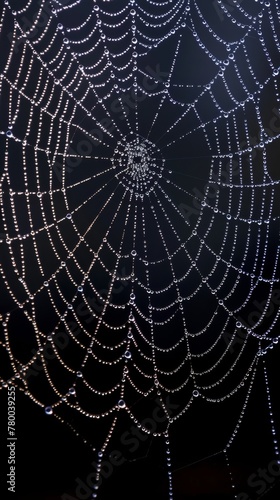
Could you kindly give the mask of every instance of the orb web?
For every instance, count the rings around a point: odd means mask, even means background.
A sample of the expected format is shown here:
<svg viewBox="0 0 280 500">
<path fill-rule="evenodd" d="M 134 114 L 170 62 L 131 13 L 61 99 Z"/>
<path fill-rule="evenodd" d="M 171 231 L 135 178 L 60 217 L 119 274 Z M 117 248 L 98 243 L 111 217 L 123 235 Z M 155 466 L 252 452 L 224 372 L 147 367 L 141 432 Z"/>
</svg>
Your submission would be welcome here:
<svg viewBox="0 0 280 500">
<path fill-rule="evenodd" d="M 173 499 L 169 434 L 178 421 L 197 409 L 196 404 L 217 405 L 240 394 L 239 413 L 216 453 L 225 457 L 233 487 L 235 481 L 229 465 L 229 453 L 240 429 L 258 372 L 264 370 L 275 458 L 279 453 L 270 399 L 265 357 L 278 343 L 279 308 L 270 306 L 277 303 L 279 244 L 279 176 L 274 161 L 280 135 L 279 118 L 279 2 L 234 1 L 230 7 L 218 0 L 209 6 L 200 0 L 107 2 L 73 0 L 39 4 L 30 0 L 19 8 L 15 1 L 7 0 L 0 9 L 4 51 L 1 57 L 1 95 L 7 98 L 2 102 L 1 133 L 2 292 L 1 373 L 2 387 L 13 384 L 52 418 L 57 418 L 96 449 L 96 480 L 98 485 L 102 465 L 123 422 L 132 423 L 153 439 L 163 439 L 166 449 L 169 498 Z M 154 423 L 154 414 L 159 408 L 165 417 Z M 262 309 L 252 305 L 262 296 Z"/>
</svg>

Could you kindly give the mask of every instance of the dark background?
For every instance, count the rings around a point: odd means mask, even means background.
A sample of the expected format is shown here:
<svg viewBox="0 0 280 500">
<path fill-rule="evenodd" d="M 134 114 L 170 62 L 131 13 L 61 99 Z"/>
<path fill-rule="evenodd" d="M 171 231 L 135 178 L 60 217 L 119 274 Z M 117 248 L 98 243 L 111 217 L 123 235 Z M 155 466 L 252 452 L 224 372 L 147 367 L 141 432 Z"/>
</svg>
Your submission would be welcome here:
<svg viewBox="0 0 280 500">
<path fill-rule="evenodd" d="M 81 438 L 75 437 L 69 427 L 44 414 L 43 409 L 25 397 L 22 390 L 16 390 L 16 493 L 10 496 L 19 500 L 69 500 L 76 495 L 76 477 L 84 481 L 93 470 L 92 462 L 97 458 L 92 449 L 106 432 L 108 421 L 96 428 L 66 410 L 58 414 L 80 432 Z M 222 450 L 227 442 L 239 418 L 249 381 L 244 388 L 223 403 L 212 405 L 199 399 L 171 428 L 170 435 L 174 493 L 175 500 L 192 499 L 201 500 L 234 498 Z M 189 195 L 169 191 L 176 206 L 186 203 L 192 207 L 193 193 L 202 192 L 208 181 L 212 154 L 216 153 L 212 122 L 220 115 L 209 95 L 200 100 L 197 107 L 203 120 L 209 120 L 207 131 L 213 149 L 211 153 L 200 130 L 180 142 L 179 137 L 194 128 L 194 117 L 190 114 L 166 139 L 166 131 L 184 109 L 165 103 L 150 138 L 159 148 L 166 161 L 165 176 L 187 191 Z M 193 25 L 187 17 L 187 26 L 139 59 L 139 69 L 159 66 L 163 73 L 169 74 L 180 33 L 184 33 L 171 81 L 170 98 L 185 104 L 194 100 L 201 90 L 217 73 L 217 66 L 198 46 L 193 36 L 194 25 L 208 49 L 221 59 L 227 57 L 226 48 L 213 39 L 199 17 L 193 1 L 191 3 Z M 269 483 L 261 495 L 247 483 L 249 477 L 275 460 L 261 359 L 244 419 L 234 443 L 228 453 L 237 494 L 244 491 L 249 496 L 238 500 L 275 499 L 279 497 L 279 476 Z M 119 439 L 131 426 L 131 422 L 123 417 L 119 423 L 109 451 L 119 450 L 126 459 L 101 486 L 98 498 L 105 500 L 120 495 L 125 499 L 169 498 L 163 440 L 154 438 L 143 441 L 136 452 L 130 452 Z M 240 40 L 242 29 L 228 21 L 215 2 L 202 1 L 198 4 L 211 28 L 229 43 Z M 22 312 L 14 310 L 10 333 L 10 340 L 16 356 L 23 363 L 35 346 L 34 332 L 30 332 L 23 320 Z M 277 344 L 266 356 L 276 432 L 279 428 L 279 348 Z M 259 82 L 265 82 L 272 75 L 255 31 L 245 40 L 251 63 Z M 190 328 L 198 328 L 205 318 L 212 316 L 215 305 L 210 295 L 204 292 L 192 304 L 191 314 L 186 308 Z M 144 138 L 162 97 L 155 95 L 139 103 L 139 132 Z M 264 127 L 269 129 L 276 105 L 275 88 L 267 83 L 259 96 Z M 53 23 L 61 22 L 65 26 L 78 25 L 91 9 L 92 3 L 85 1 L 83 5 L 58 14 Z M 50 332 L 57 319 L 43 293 L 38 299 L 38 321 L 43 331 Z M 1 489 L 6 499 L 6 423 L 7 392 L 3 389 L 1 396 L 3 463 L 1 474 Z M 111 186 L 98 201 L 90 204 L 74 219 L 81 232 L 88 226 L 95 212 L 107 199 Z M 279 226 L 277 218 L 271 225 L 265 271 L 270 276 L 279 239 Z M 10 34 L 13 27 L 13 16 L 8 10 L 1 38 L 1 72 L 10 51 Z M 269 15 L 265 9 L 262 31 L 274 65 L 279 66 L 279 52 L 271 34 Z M 248 63 L 241 50 L 235 59 L 248 90 L 255 95 L 259 87 L 248 71 Z M 66 186 L 82 180 L 91 172 L 92 163 L 84 158 L 78 168 L 69 169 L 66 176 Z M 1 258 L 12 288 L 24 301 L 24 295 L 12 270 L 6 244 L 3 244 Z M 41 374 L 30 381 L 31 390 L 47 405 L 52 394 Z M 237 383 L 246 371 L 258 345 L 253 338 L 246 348 L 239 372 L 235 372 L 232 382 Z M 67 196 L 70 209 L 74 209 L 80 201 L 88 198 L 97 185 L 87 184 Z M 106 214 L 88 237 L 88 242 L 95 250 L 98 246 L 112 215 Z M 225 229 L 223 217 L 216 217 L 213 232 L 207 243 L 217 252 Z M 56 268 L 57 263 L 48 252 L 47 240 L 38 237 L 37 243 L 44 262 L 46 275 Z M 250 125 L 250 136 L 258 141 L 260 128 L 257 124 L 253 101 L 245 105 L 245 114 Z M 12 132 L 22 140 L 31 106 L 23 100 L 20 118 Z M 234 263 L 238 267 L 246 246 L 247 226 L 238 221 L 239 237 Z M 273 179 L 278 179 L 278 145 L 267 146 L 269 171 Z M 213 87 L 213 93 L 225 112 L 234 107 L 219 81 Z M 230 88 L 239 102 L 248 96 L 229 69 L 226 76 Z M 8 119 L 7 106 L 8 85 L 3 85 L 1 97 L 1 130 L 7 130 Z M 234 308 L 247 297 L 249 280 L 244 276 L 230 306 Z M 29 282 L 36 287 L 40 279 L 31 251 L 27 261 Z M 253 158 L 254 183 L 262 181 L 262 155 L 259 148 Z M 197 218 L 194 214 L 187 228 L 173 218 L 181 238 L 186 239 L 197 224 Z M 253 233 L 246 263 L 247 272 L 251 274 L 255 258 L 256 234 Z M 2 285 L 1 292 L 1 311 L 3 316 L 15 306 Z M 13 82 L 22 50 L 22 43 L 14 54 L 8 75 Z M 203 251 L 199 265 L 203 275 L 208 275 L 211 264 L 209 252 Z M 222 154 L 228 152 L 228 144 L 224 134 L 226 118 L 218 123 Z M 17 169 L 9 170 L 13 190 L 22 190 L 22 179 Z M 212 211 L 204 211 L 199 227 L 199 234 L 202 238 L 208 228 Z M 241 7 L 253 15 L 262 9 L 261 3 L 244 0 Z M 6 380 L 14 374 L 2 350 L 1 375 Z M 112 157 L 119 135 L 115 131 L 112 138 L 106 136 L 107 156 Z M 66 224 L 61 230 L 69 248 L 75 244 L 76 236 Z M 18 144 L 9 144 L 11 166 L 16 165 L 21 153 Z M 98 270 L 93 277 L 96 287 L 106 289 L 109 279 Z M 241 218 L 247 219 L 252 202 L 251 189 L 242 206 Z M 74 119 L 87 130 L 92 130 L 92 121 L 78 112 Z M 63 198 L 56 195 L 55 208 L 62 218 L 67 212 Z M 33 77 L 27 87 L 27 94 L 33 96 L 39 64 L 34 64 Z M 28 231 L 29 225 L 19 204 L 17 213 L 22 232 Z M 258 286 L 253 299 L 259 301 L 268 300 L 267 288 Z M 38 116 L 34 115 L 29 141 L 34 146 L 37 135 Z M 174 393 L 171 401 L 183 407 L 189 394 Z M 40 179 L 42 190 L 48 190 L 48 169 L 41 168 Z M 41 228 L 40 208 L 35 200 L 31 205 L 37 226 Z M 236 110 L 237 124 L 240 129 L 240 142 L 244 141 L 243 115 Z M 65 295 L 71 297 L 72 289 L 62 274 L 60 285 Z M 127 2 L 117 1 L 104 6 L 109 11 L 119 11 Z M 226 210 L 229 191 L 225 188 L 220 197 L 220 211 Z M 244 22 L 244 16 L 228 2 L 227 7 L 237 21 Z M 113 115 L 123 134 L 127 134 L 127 121 Z M 150 245 L 156 255 L 160 255 L 156 239 L 151 230 Z M 104 253 L 102 257 L 110 270 L 115 266 L 114 258 Z M 230 232 L 223 258 L 228 258 L 233 244 Z M 74 150 L 82 137 L 77 129 L 71 137 Z M 263 333 L 278 311 L 276 306 L 272 317 L 267 318 L 258 333 Z M 33 157 L 30 153 L 29 173 L 30 187 L 34 178 Z M 242 314 L 244 321 L 255 308 L 252 300 Z M 34 1 L 25 17 L 31 20 L 38 7 Z M 104 93 L 114 84 L 105 72 L 100 80 L 107 82 Z M 43 124 L 42 148 L 48 136 L 48 122 Z M 8 186 L 3 183 L 4 203 L 9 206 Z M 275 2 L 272 7 L 272 16 L 280 34 Z M 79 363 L 75 349 L 68 358 L 74 366 Z M 167 25 L 156 32 L 159 39 L 170 31 Z M 102 107 L 97 105 L 92 114 L 102 120 Z M 190 242 L 188 249 L 195 258 L 198 244 Z M 210 329 L 207 338 L 210 346 L 215 338 L 216 331 Z M 164 235 L 171 249 L 174 242 L 168 229 Z M 53 175 L 54 189 L 62 187 L 59 176 Z M 232 289 L 237 277 L 233 272 L 226 287 Z M 160 8 L 143 3 L 153 16 Z M 272 215 L 279 215 L 278 191 Z M 183 2 L 178 4 L 177 19 L 184 14 Z M 31 55 L 28 51 L 22 75 L 23 80 Z M 271 191 L 267 189 L 265 211 L 270 205 Z M 182 257 L 176 265 L 184 272 L 186 263 Z M 157 83 L 156 92 L 164 87 L 166 76 Z M 164 284 L 164 270 L 156 279 L 158 285 Z M 130 81 L 122 94 L 131 98 Z M 6 137 L 0 136 L 1 156 L 4 150 Z M 258 218 L 260 204 L 255 203 L 253 217 Z M 37 40 L 41 27 L 37 32 L 29 35 L 31 42 Z M 244 182 L 248 181 L 245 168 L 247 157 L 243 156 Z M 5 213 L 9 226 L 13 226 L 8 207 Z M 240 342 L 229 363 L 234 360 L 242 346 Z M 175 323 L 171 334 L 175 336 L 181 325 Z M 130 290 L 125 287 L 118 299 L 123 299 Z M 52 151 L 57 140 L 54 129 L 51 145 Z M 102 170 L 105 164 L 94 164 L 95 171 Z M 96 156 L 102 156 L 104 149 L 96 147 Z M 187 295 L 190 284 L 186 284 L 181 296 Z M 223 277 L 225 269 L 221 266 L 217 280 Z M 194 87 L 176 88 L 176 82 Z M 144 296 L 139 303 L 144 311 L 146 304 Z M 58 374 L 57 383 L 68 383 L 67 376 L 61 381 Z M 168 340 L 170 332 L 166 330 L 162 343 Z M 17 21 L 24 26 L 23 16 L 17 15 Z M 117 33 L 121 35 L 128 28 L 125 24 Z M 50 209 L 46 202 L 45 213 L 51 218 Z M 141 24 L 141 30 L 149 34 L 149 28 Z M 255 197 L 261 201 L 262 196 L 256 188 Z M 277 336 L 279 326 L 276 322 L 273 335 Z M 98 61 L 103 49 L 93 55 Z M 264 232 L 262 236 L 261 254 L 264 250 Z M 61 247 L 61 259 L 65 259 L 65 250 Z M 175 144 L 167 147 L 168 140 L 175 140 Z M 80 40 L 80 32 L 70 35 Z M 144 80 L 139 70 L 138 84 Z M 16 2 L 10 2 L 11 8 L 18 8 Z M 113 324 L 116 319 L 112 313 L 109 319 Z M 85 254 L 80 257 L 86 261 L 89 257 Z M 134 109 L 129 110 L 133 121 Z M 100 83 L 97 76 L 92 83 Z M 117 229 L 113 236 L 118 241 Z M 99 181 L 109 180 L 109 175 Z M 260 271 L 261 258 L 256 273 Z M 230 333 L 235 329 L 230 323 Z M 51 53 L 45 59 L 48 64 Z M 82 443 L 85 438 L 90 444 Z M 234 199 L 238 201 L 240 192 Z"/>
</svg>

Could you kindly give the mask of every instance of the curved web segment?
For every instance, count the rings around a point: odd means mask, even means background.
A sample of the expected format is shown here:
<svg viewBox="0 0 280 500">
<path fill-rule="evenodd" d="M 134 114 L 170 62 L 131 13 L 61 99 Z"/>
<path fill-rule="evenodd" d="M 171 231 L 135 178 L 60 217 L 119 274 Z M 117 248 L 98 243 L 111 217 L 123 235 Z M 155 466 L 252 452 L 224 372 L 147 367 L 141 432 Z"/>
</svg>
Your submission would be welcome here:
<svg viewBox="0 0 280 500">
<path fill-rule="evenodd" d="M 80 434 L 79 425 L 87 419 L 98 429 L 95 445 L 98 451 L 97 480 L 104 454 L 109 453 L 114 429 L 128 418 L 145 433 L 164 437 L 168 447 L 169 426 L 198 402 L 219 403 L 241 391 L 240 417 L 222 448 L 226 455 L 240 427 L 256 373 L 263 365 L 266 353 L 278 343 L 277 329 L 279 309 L 267 314 L 273 300 L 277 302 L 279 244 L 275 237 L 279 232 L 279 180 L 273 160 L 279 138 L 279 8 L 277 2 L 237 1 L 226 7 L 220 0 L 208 6 L 201 0 L 122 2 L 58 1 L 37 3 L 30 0 L 19 9 L 15 1 L 5 1 L 1 13 L 3 52 L 1 66 L 2 122 L 0 134 L 3 167 L 1 172 L 2 254 L 2 386 L 12 382 L 46 412 L 67 423 L 72 412 L 76 418 L 75 433 Z M 142 423 L 160 405 L 166 417 L 152 430 Z M 263 307 L 257 311 L 251 306 L 261 295 Z M 170 472 L 170 495 L 173 499 Z"/>
</svg>

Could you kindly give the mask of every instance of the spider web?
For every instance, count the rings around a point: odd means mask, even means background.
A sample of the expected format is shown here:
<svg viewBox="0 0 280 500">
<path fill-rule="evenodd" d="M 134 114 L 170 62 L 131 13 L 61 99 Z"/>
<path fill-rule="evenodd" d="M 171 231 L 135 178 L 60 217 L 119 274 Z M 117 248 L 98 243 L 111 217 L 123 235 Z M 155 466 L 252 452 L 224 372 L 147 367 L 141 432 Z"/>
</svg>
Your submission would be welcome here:
<svg viewBox="0 0 280 500">
<path fill-rule="evenodd" d="M 275 458 L 279 458 L 265 365 L 266 355 L 278 342 L 279 307 L 278 272 L 279 244 L 279 177 L 274 161 L 279 138 L 279 2 L 233 1 L 229 6 L 219 1 L 206 5 L 202 0 L 106 2 L 82 1 L 24 2 L 20 9 L 15 1 L 5 1 L 1 13 L 2 50 L 1 65 L 1 140 L 2 288 L 1 378 L 3 389 L 13 383 L 47 413 L 70 427 L 97 451 L 97 486 L 104 456 L 110 452 L 114 435 L 131 422 L 148 435 L 165 441 L 170 500 L 172 491 L 169 433 L 171 425 L 203 403 L 213 405 L 242 394 L 239 413 L 220 450 L 226 459 L 241 425 L 257 372 L 264 370 L 269 406 Z M 154 425 L 154 413 L 159 407 L 164 417 Z M 262 307 L 255 305 L 261 296 Z"/>
</svg>

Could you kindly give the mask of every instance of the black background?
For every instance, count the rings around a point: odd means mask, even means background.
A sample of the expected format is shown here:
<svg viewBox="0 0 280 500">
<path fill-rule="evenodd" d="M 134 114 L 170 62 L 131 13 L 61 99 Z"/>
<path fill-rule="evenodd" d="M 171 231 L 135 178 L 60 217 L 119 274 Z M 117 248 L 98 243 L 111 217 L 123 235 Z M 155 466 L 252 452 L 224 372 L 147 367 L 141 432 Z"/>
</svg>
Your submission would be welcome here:
<svg viewBox="0 0 280 500">
<path fill-rule="evenodd" d="M 76 495 L 77 478 L 84 482 L 93 471 L 92 461 L 96 458 L 91 446 L 83 444 L 83 439 L 76 438 L 67 426 L 44 414 L 43 409 L 32 403 L 20 390 L 16 391 L 16 431 L 17 435 L 16 458 L 16 493 L 9 496 L 21 500 L 69 500 Z M 198 400 L 194 406 L 194 411 L 187 412 L 170 430 L 174 494 L 176 500 L 190 499 L 202 500 L 219 499 L 228 500 L 234 498 L 228 473 L 222 451 L 239 417 L 245 395 L 245 389 L 224 403 L 211 405 Z M 237 493 L 244 492 L 248 494 L 248 500 L 254 500 L 258 498 L 278 499 L 280 490 L 278 476 L 268 485 L 263 494 L 257 494 L 257 488 L 248 487 L 248 477 L 275 460 L 262 369 L 258 369 L 245 417 L 237 437 L 229 452 L 230 462 Z M 119 450 L 126 458 L 125 464 L 114 468 L 113 474 L 103 483 L 98 497 L 102 500 L 108 500 L 117 495 L 125 499 L 155 498 L 160 499 L 168 498 L 166 466 L 162 439 L 145 439 L 135 453 L 130 453 L 120 440 L 120 436 L 131 428 L 131 422 L 124 419 L 120 423 L 111 449 Z M 178 142 L 174 148 L 166 152 L 167 166 L 172 169 L 173 180 L 191 192 L 196 188 L 202 191 L 208 178 L 211 159 L 199 134 L 195 140 Z M 175 75 L 178 81 L 207 83 L 215 75 L 216 68 L 206 57 L 200 60 L 201 54 L 189 45 L 191 37 L 185 37 Z M 266 356 L 276 430 L 279 430 L 279 347 L 275 346 Z M 145 63 L 152 65 L 157 62 L 164 71 L 169 71 L 174 52 L 175 44 L 172 40 L 164 43 L 146 56 Z M 208 20 L 221 35 L 234 38 L 236 31 L 228 22 L 222 22 L 213 3 L 199 2 L 206 13 Z M 4 498 L 8 497 L 6 489 L 6 421 L 7 393 L 5 389 L 1 393 L 1 417 L 3 421 L 1 438 L 3 463 L 1 470 L 1 488 Z M 140 126 L 143 136 L 149 115 L 154 116 L 159 101 L 155 98 L 148 104 L 146 100 L 139 106 Z M 274 95 L 269 90 L 263 93 L 262 104 L 265 123 L 269 123 L 275 103 Z M 75 421 L 75 415 L 67 416 L 72 426 L 77 425 L 93 444 L 99 437 L 89 424 Z M 7 36 L 13 24 L 11 15 L 1 40 L 3 50 L 1 58 L 1 70 L 6 59 L 10 42 Z M 267 66 L 254 48 L 251 53 L 256 67 L 264 81 L 267 76 Z M 199 313 L 210 314 L 212 305 L 205 296 L 202 304 L 198 301 L 193 312 L 194 325 Z M 271 154 L 269 166 L 274 179 L 278 177 L 277 147 Z M 160 147 L 164 147 L 165 139 L 159 139 L 166 125 L 163 119 L 157 126 L 154 136 Z M 2 93 L 1 100 L 2 122 L 1 129 L 7 129 L 6 98 Z M 39 302 L 41 309 L 40 321 L 42 325 L 53 319 Z M 2 287 L 2 312 L 4 313 L 11 305 Z M 271 238 L 277 246 L 279 238 L 279 227 L 275 224 L 272 230 Z M 17 329 L 25 330 L 20 317 L 15 319 L 11 338 Z M 34 345 L 27 331 L 25 345 L 19 345 L 27 351 Z M 248 0 L 243 1 L 244 8 L 260 10 L 259 6 Z M 268 33 L 268 41 L 276 64 L 279 58 Z M 85 163 L 85 170 L 75 171 L 69 181 L 84 176 L 87 168 Z M 256 176 L 261 169 L 259 153 L 254 162 Z M 95 239 L 101 239 L 106 222 L 105 218 Z M 62 22 L 74 22 L 73 17 L 67 11 Z M 5 249 L 2 256 L 4 265 L 9 266 L 9 260 Z M 254 249 L 250 248 L 249 269 L 254 260 Z M 179 393 L 173 400 L 179 405 L 184 405 Z M 10 371 L 4 358 L 2 368 L 4 374 Z M 262 301 L 264 296 L 261 290 L 254 298 Z M 47 254 L 42 241 L 40 249 L 45 259 Z M 85 188 L 78 196 L 85 198 L 89 195 Z M 19 137 L 23 129 L 23 123 L 19 123 L 17 132 Z M 100 288 L 108 286 L 99 276 Z M 109 143 L 113 151 L 117 136 Z M 224 230 L 222 225 L 217 230 L 217 238 Z M 176 134 L 184 133 L 185 122 Z M 239 60 L 240 68 L 244 70 L 245 61 Z M 173 117 L 171 110 L 167 118 L 172 122 Z M 240 254 L 245 249 L 240 240 Z M 1 156 L 4 146 L 1 135 Z M 118 9 L 125 3 L 117 1 Z M 76 201 L 73 197 L 70 201 L 74 207 Z M 64 234 L 71 241 L 71 234 Z M 27 107 L 22 114 L 30 112 Z M 80 15 L 77 7 L 74 14 Z M 88 9 L 91 2 L 85 2 Z M 176 204 L 184 201 L 178 198 Z M 34 128 L 33 139 L 37 135 Z M 248 360 L 251 355 L 249 345 Z M 203 105 L 206 111 L 208 102 Z M 257 135 L 258 126 L 254 124 Z M 222 147 L 227 148 L 226 142 Z M 204 265 L 207 270 L 206 259 Z"/>
</svg>

